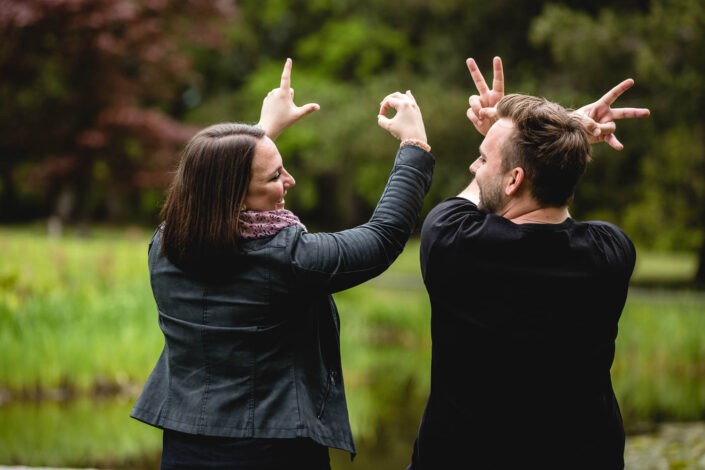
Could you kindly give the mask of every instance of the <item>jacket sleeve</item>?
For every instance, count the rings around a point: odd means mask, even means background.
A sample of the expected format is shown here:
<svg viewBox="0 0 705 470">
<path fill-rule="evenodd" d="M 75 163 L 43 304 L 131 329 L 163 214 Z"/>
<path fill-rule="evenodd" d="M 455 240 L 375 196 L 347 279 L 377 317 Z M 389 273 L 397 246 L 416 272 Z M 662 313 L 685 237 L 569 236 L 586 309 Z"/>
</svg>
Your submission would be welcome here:
<svg viewBox="0 0 705 470">
<path fill-rule="evenodd" d="M 397 153 L 394 165 L 385 188 L 373 214 L 368 222 L 357 227 L 334 233 L 302 233 L 292 245 L 292 255 L 294 275 L 304 288 L 332 293 L 352 287 L 375 277 L 388 268 L 401 252 L 417 222 L 424 197 L 430 187 L 435 160 L 432 155 L 415 146 L 403 146 Z"/>
</svg>

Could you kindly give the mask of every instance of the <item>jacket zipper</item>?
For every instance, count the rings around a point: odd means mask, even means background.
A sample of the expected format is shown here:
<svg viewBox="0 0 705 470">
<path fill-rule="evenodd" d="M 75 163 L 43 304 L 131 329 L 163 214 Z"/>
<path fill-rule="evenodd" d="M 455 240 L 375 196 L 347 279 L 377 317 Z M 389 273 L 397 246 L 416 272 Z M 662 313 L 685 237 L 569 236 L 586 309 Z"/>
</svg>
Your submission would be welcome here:
<svg viewBox="0 0 705 470">
<path fill-rule="evenodd" d="M 335 386 L 335 378 L 337 374 L 335 370 L 330 370 L 329 373 L 327 382 L 322 401 L 317 414 L 317 419 L 321 419 L 323 415 L 325 408 L 330 392 L 332 386 Z"/>
</svg>

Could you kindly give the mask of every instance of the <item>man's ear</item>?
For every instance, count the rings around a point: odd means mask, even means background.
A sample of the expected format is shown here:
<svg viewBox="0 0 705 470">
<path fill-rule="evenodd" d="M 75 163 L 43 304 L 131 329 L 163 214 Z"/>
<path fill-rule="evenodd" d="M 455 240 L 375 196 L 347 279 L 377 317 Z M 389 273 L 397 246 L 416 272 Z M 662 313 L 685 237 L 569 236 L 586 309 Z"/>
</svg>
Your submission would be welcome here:
<svg viewBox="0 0 705 470">
<path fill-rule="evenodd" d="M 515 167 L 508 173 L 509 179 L 506 185 L 504 190 L 506 196 L 512 196 L 516 195 L 525 180 L 525 173 L 522 167 Z"/>
</svg>

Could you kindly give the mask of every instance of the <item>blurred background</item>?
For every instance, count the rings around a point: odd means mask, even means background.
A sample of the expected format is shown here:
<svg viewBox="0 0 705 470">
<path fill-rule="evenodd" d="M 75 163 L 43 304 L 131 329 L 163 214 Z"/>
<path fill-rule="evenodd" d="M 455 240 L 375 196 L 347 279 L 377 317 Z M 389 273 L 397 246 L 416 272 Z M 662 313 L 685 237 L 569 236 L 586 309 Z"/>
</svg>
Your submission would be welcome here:
<svg viewBox="0 0 705 470">
<path fill-rule="evenodd" d="M 390 170 L 397 142 L 375 124 L 380 100 L 390 92 L 411 89 L 421 108 L 437 162 L 434 181 L 423 211 L 465 187 L 481 139 L 465 117 L 468 95 L 476 93 L 464 59 L 474 57 L 490 83 L 492 56 L 503 58 L 507 91 L 541 95 L 574 109 L 592 101 L 625 78 L 634 78 L 637 84 L 617 101 L 618 106 L 650 107 L 650 119 L 618 122 L 617 136 L 626 147 L 620 152 L 599 144 L 570 211 L 575 219 L 604 219 L 622 226 L 637 244 L 639 260 L 620 328 L 613 374 L 628 433 L 627 469 L 705 468 L 705 68 L 705 4 L 700 0 L 489 1 L 463 0 L 0 0 L 0 253 L 0 464 L 66 467 L 159 468 L 160 433 L 128 418 L 129 410 L 163 345 L 146 269 L 147 244 L 183 144 L 202 126 L 221 121 L 257 122 L 262 97 L 278 84 L 285 57 L 294 58 L 293 77 L 297 105 L 316 101 L 322 108 L 282 134 L 276 143 L 297 183 L 286 202 L 311 230 L 337 230 L 367 221 Z M 336 295 L 342 318 L 343 363 L 359 455 L 351 465 L 346 454 L 333 453 L 333 469 L 405 468 L 428 389 L 430 358 L 429 310 L 418 268 L 418 242 L 414 237 L 390 271 L 365 285 Z"/>
</svg>

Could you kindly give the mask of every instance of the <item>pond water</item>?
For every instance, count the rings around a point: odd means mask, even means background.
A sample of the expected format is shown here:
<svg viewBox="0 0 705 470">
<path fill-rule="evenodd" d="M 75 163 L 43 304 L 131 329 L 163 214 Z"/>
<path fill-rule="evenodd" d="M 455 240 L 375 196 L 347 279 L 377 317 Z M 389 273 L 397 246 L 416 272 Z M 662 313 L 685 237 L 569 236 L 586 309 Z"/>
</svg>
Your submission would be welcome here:
<svg viewBox="0 0 705 470">
<path fill-rule="evenodd" d="M 127 417 L 132 404 L 132 399 L 112 399 L 106 400 L 78 400 L 67 403 L 21 403 L 7 404 L 0 407 L 0 465 L 13 465 L 53 467 L 136 469 L 150 470 L 159 468 L 159 456 L 161 445 L 161 432 Z M 651 432 L 629 436 L 625 456 L 627 470 L 705 469 L 705 422 L 688 423 L 666 423 L 654 428 Z M 416 430 L 420 404 L 401 399 L 392 415 L 378 417 L 373 426 L 374 431 L 366 437 L 357 437 L 358 455 L 354 462 L 350 462 L 349 454 L 338 451 L 331 452 L 332 470 L 362 469 L 371 470 L 404 469 L 409 461 L 410 450 Z"/>
</svg>

